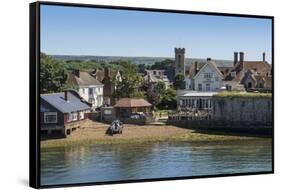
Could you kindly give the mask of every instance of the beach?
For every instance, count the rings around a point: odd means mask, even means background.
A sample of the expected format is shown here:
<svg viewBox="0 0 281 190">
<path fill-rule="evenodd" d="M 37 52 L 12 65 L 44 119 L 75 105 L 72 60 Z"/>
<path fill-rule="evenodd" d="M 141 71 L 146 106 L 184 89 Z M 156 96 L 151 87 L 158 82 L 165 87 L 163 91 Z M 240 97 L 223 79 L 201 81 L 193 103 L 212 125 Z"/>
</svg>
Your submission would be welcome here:
<svg viewBox="0 0 281 190">
<path fill-rule="evenodd" d="M 158 142 L 165 141 L 181 141 L 185 142 L 204 141 L 217 141 L 240 140 L 247 140 L 260 138 L 262 137 L 253 137 L 241 134 L 236 134 L 219 132 L 209 131 L 199 131 L 190 129 L 182 128 L 171 125 L 142 125 L 124 124 L 123 134 L 114 134 L 113 136 L 105 134 L 106 129 L 108 128 L 109 124 L 107 124 L 89 120 L 86 120 L 83 124 L 80 129 L 78 129 L 66 138 L 49 139 L 41 140 L 41 148 L 61 147 L 81 145 L 90 144 L 108 144 L 131 143 Z"/>
</svg>

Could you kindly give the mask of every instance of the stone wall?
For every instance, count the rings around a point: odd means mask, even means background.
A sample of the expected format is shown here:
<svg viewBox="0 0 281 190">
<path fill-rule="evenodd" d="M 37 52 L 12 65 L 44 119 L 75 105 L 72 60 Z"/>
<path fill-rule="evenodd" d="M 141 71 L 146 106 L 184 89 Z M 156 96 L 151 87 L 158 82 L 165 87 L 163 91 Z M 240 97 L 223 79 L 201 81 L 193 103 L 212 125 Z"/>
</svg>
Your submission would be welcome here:
<svg viewBox="0 0 281 190">
<path fill-rule="evenodd" d="M 272 111 L 272 98 L 260 97 L 213 97 L 213 108 L 210 120 L 198 119 L 200 120 L 192 120 L 178 119 L 174 117 L 169 117 L 167 124 L 179 126 L 180 127 L 198 130 L 212 130 L 230 132 L 238 132 L 254 134 L 261 134 L 272 135 L 273 118 Z"/>
<path fill-rule="evenodd" d="M 231 123 L 239 125 L 257 125 L 272 126 L 272 98 L 258 97 L 213 97 L 213 108 L 212 119 L 224 123 Z"/>
</svg>

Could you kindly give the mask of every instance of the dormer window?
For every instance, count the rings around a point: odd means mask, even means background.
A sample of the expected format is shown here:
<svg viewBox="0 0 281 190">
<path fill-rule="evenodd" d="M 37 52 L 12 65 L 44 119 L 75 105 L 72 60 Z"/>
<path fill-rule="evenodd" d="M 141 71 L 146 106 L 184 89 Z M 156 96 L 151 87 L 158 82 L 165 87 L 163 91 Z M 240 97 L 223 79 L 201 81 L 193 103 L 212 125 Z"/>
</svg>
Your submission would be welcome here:
<svg viewBox="0 0 281 190">
<path fill-rule="evenodd" d="M 231 77 L 236 77 L 236 72 L 231 72 Z"/>
</svg>

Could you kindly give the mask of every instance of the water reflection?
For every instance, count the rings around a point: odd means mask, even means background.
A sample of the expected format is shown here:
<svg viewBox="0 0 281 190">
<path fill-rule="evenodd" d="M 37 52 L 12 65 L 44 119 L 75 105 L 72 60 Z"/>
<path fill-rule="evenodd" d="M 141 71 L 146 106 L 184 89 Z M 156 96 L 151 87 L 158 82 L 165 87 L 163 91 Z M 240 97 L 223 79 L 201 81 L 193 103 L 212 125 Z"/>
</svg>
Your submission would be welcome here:
<svg viewBox="0 0 281 190">
<path fill-rule="evenodd" d="M 110 181 L 134 179 L 140 179 L 187 176 L 223 174 L 264 171 L 271 171 L 271 139 L 264 139 L 262 140 L 218 142 L 185 143 L 181 142 L 175 143 L 169 142 L 134 144 L 108 145 L 97 145 L 61 148 L 49 149 L 41 152 L 41 181 L 43 185 L 51 184 L 82 183 L 87 182 Z"/>
</svg>

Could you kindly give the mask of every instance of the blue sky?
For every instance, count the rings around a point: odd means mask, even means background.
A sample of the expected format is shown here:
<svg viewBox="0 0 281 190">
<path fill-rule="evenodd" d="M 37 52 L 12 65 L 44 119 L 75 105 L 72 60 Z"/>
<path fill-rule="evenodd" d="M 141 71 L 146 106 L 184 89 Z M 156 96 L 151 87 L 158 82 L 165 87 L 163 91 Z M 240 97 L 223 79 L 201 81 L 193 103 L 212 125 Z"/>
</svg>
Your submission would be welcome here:
<svg viewBox="0 0 281 190">
<path fill-rule="evenodd" d="M 186 48 L 187 57 L 198 58 L 203 58 L 210 57 L 214 59 L 227 59 L 232 60 L 234 51 L 245 51 L 245 60 L 261 60 L 263 51 L 265 51 L 267 61 L 271 62 L 271 19 L 266 19 L 246 18 L 217 16 L 165 13 L 103 9 L 87 8 L 41 5 L 41 51 L 48 54 L 71 55 L 92 55 L 125 56 L 142 56 L 165 57 L 174 57 L 174 47 L 182 47 Z"/>
</svg>

